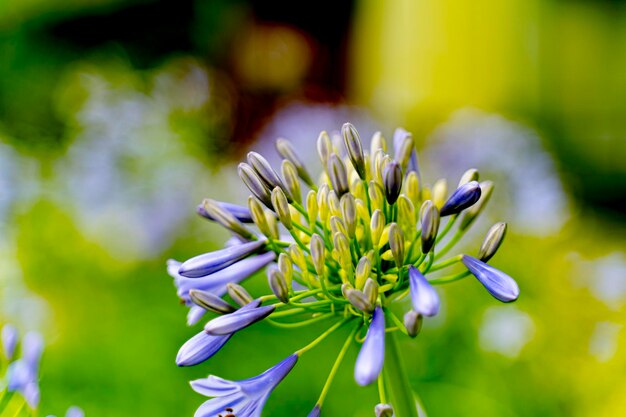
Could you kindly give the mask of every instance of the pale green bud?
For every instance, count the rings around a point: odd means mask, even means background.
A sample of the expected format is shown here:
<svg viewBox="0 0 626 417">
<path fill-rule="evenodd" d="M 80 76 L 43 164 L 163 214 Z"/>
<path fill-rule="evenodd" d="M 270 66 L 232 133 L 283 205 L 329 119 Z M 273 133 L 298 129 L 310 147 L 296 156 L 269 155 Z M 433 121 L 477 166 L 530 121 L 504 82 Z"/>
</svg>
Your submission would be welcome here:
<svg viewBox="0 0 626 417">
<path fill-rule="evenodd" d="M 370 305 L 376 305 L 378 297 L 379 291 L 379 285 L 376 281 L 371 278 L 368 278 L 365 283 L 363 289 L 363 294 L 368 298 Z"/>
<path fill-rule="evenodd" d="M 487 180 L 480 183 L 481 196 L 477 202 L 473 205 L 464 211 L 464 212 L 459 225 L 459 229 L 462 231 L 468 229 L 477 217 L 482 211 L 489 200 L 492 194 L 494 185 L 492 181 Z"/>
<path fill-rule="evenodd" d="M 269 231 L 270 234 L 268 236 L 275 240 L 279 240 L 279 228 L 277 218 L 275 214 L 271 211 L 269 210 L 265 210 L 264 212 Z"/>
<path fill-rule="evenodd" d="M 325 253 L 325 246 L 323 238 L 317 234 L 312 234 L 310 242 L 310 252 L 314 268 L 319 277 L 324 275 Z"/>
<path fill-rule="evenodd" d="M 334 190 L 330 190 L 327 198 L 329 209 L 330 216 L 336 216 L 340 217 L 341 215 L 341 211 L 340 202 L 336 192 Z"/>
<path fill-rule="evenodd" d="M 284 303 L 288 303 L 289 299 L 289 288 L 286 280 L 284 276 L 280 270 L 274 267 L 267 268 L 268 283 L 273 293 L 280 301 Z"/>
<path fill-rule="evenodd" d="M 272 232 L 267 221 L 265 214 L 265 210 L 259 201 L 255 197 L 251 196 L 248 199 L 248 206 L 251 213 L 252 220 L 256 224 L 259 229 L 265 236 L 272 237 Z"/>
<path fill-rule="evenodd" d="M 421 329 L 423 320 L 423 316 L 413 310 L 409 310 L 404 316 L 404 325 L 406 329 L 409 336 L 414 338 L 418 335 Z"/>
<path fill-rule="evenodd" d="M 358 132 L 351 123 L 345 123 L 342 127 L 342 133 L 347 151 L 350 159 L 359 177 L 364 180 L 365 178 L 365 165 L 362 144 Z"/>
<path fill-rule="evenodd" d="M 389 230 L 389 243 L 391 251 L 397 266 L 399 268 L 403 265 L 404 259 L 404 240 L 402 232 L 399 226 L 395 223 L 391 223 Z"/>
<path fill-rule="evenodd" d="M 189 290 L 189 295 L 193 303 L 201 307 L 214 312 L 221 314 L 227 314 L 236 311 L 230 304 L 214 294 L 210 292 L 195 289 Z"/>
<path fill-rule="evenodd" d="M 410 171 L 406 177 L 405 182 L 405 192 L 407 196 L 416 207 L 421 203 L 421 198 L 419 186 L 419 177 L 415 171 Z"/>
<path fill-rule="evenodd" d="M 238 284 L 232 283 L 227 283 L 227 292 L 230 297 L 238 304 L 242 307 L 249 303 L 253 301 L 253 297 L 245 290 L 245 288 Z"/>
<path fill-rule="evenodd" d="M 370 226 L 372 242 L 375 248 L 378 248 L 385 226 L 385 219 L 384 215 L 381 210 L 377 209 L 373 212 L 371 219 Z"/>
<path fill-rule="evenodd" d="M 447 199 L 448 188 L 446 179 L 439 179 L 434 183 L 432 190 L 432 198 L 433 202 L 439 210 L 444 205 Z"/>
<path fill-rule="evenodd" d="M 357 211 L 355 199 L 353 195 L 347 192 L 341 199 L 341 211 L 343 219 L 347 229 L 347 234 L 350 239 L 354 239 L 355 235 L 357 223 Z"/>
<path fill-rule="evenodd" d="M 290 195 L 295 202 L 301 203 L 301 194 L 300 181 L 298 175 L 297 170 L 294 164 L 288 160 L 283 160 L 281 167 L 281 172 L 284 179 L 284 183 L 289 195 Z"/>
<path fill-rule="evenodd" d="M 378 184 L 378 183 L 374 181 L 370 181 L 368 191 L 372 210 L 383 210 L 385 205 L 385 198 L 382 186 Z"/>
<path fill-rule="evenodd" d="M 330 181 L 333 188 L 338 195 L 341 196 L 349 190 L 349 186 L 347 172 L 346 168 L 343 162 L 336 154 L 332 153 L 329 158 L 327 170 Z"/>
<path fill-rule="evenodd" d="M 330 213 L 328 205 L 328 200 L 329 188 L 327 184 L 322 184 L 319 188 L 317 194 L 317 204 L 319 216 L 322 222 L 326 224 Z"/>
<path fill-rule="evenodd" d="M 334 234 L 339 232 L 346 235 L 348 234 L 346 224 L 345 226 L 344 220 L 337 216 L 331 216 L 330 222 L 330 226 L 332 234 L 334 235 Z"/>
<path fill-rule="evenodd" d="M 306 205 L 307 219 L 309 224 L 311 225 L 315 224 L 318 214 L 317 196 L 314 190 L 309 190 L 306 199 Z"/>
<path fill-rule="evenodd" d="M 255 235 L 242 224 L 233 214 L 226 210 L 215 201 L 210 199 L 205 199 L 203 202 L 203 206 L 207 214 L 222 226 L 228 229 L 246 239 L 251 240 L 256 239 Z"/>
<path fill-rule="evenodd" d="M 477 256 L 479 260 L 484 262 L 488 262 L 495 254 L 500 246 L 506 234 L 507 224 L 503 222 L 498 222 L 491 227 L 487 233 L 483 241 Z"/>
<path fill-rule="evenodd" d="M 280 187 L 275 187 L 272 191 L 271 197 L 273 206 L 276 213 L 280 222 L 284 225 L 286 229 L 290 230 L 293 228 L 289 206 L 287 199 L 283 191 Z"/>
<path fill-rule="evenodd" d="M 371 271 L 371 260 L 367 256 L 363 256 L 359 261 L 356 268 L 355 277 L 355 285 L 357 289 L 362 289 L 364 285 L 366 280 L 370 277 Z"/>
<path fill-rule="evenodd" d="M 282 273 L 288 285 L 290 287 L 293 279 L 293 265 L 290 256 L 285 253 L 281 253 L 278 258 L 278 268 Z"/>
<path fill-rule="evenodd" d="M 315 185 L 304 165 L 302 161 L 293 148 L 292 144 L 286 139 L 279 138 L 276 142 L 276 148 L 280 155 L 284 158 L 290 161 L 295 167 L 300 178 L 307 184 L 312 187 Z"/>
<path fill-rule="evenodd" d="M 439 211 L 435 205 L 431 200 L 426 200 L 423 204 L 420 210 L 421 216 L 421 223 L 422 227 L 421 234 L 421 243 L 422 253 L 426 254 L 430 252 L 434 246 L 439 227 L 440 220 Z"/>
<path fill-rule="evenodd" d="M 298 266 L 301 271 L 307 271 L 307 266 L 306 259 L 302 250 L 297 244 L 292 244 L 288 251 L 294 264 Z"/>
<path fill-rule="evenodd" d="M 359 198 L 365 200 L 366 198 L 365 189 L 363 185 L 363 181 L 358 178 L 355 178 L 351 183 L 350 189 L 350 193 L 356 198 Z"/>
<path fill-rule="evenodd" d="M 478 181 L 479 177 L 479 171 L 473 168 L 472 169 L 468 169 L 462 176 L 460 180 L 457 188 L 462 186 L 463 185 L 472 181 Z"/>
</svg>

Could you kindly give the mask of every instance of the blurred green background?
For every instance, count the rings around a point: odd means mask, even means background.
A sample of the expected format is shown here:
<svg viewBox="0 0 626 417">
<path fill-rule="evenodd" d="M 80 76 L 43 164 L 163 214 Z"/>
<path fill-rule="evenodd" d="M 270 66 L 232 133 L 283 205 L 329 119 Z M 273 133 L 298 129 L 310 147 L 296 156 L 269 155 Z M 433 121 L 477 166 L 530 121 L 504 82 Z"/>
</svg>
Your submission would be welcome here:
<svg viewBox="0 0 626 417">
<path fill-rule="evenodd" d="M 497 181 L 494 202 L 464 247 L 473 252 L 492 221 L 509 221 L 510 234 L 493 263 L 519 280 L 523 295 L 512 305 L 501 305 L 470 278 L 443 289 L 442 315 L 426 322 L 422 335 L 402 346 L 413 386 L 430 416 L 617 416 L 626 414 L 625 340 L 626 259 L 626 2 L 619 0 L 346 1 L 340 2 L 88 0 L 0 0 L 0 322 L 14 322 L 22 331 L 41 330 L 47 343 L 42 370 L 42 414 L 57 413 L 76 403 L 90 416 L 191 416 L 204 399 L 192 392 L 186 381 L 212 373 L 228 378 L 246 378 L 267 368 L 315 336 L 311 329 L 287 332 L 260 324 L 241 333 L 218 356 L 190 370 L 177 368 L 173 361 L 180 345 L 198 330 L 185 327 L 186 309 L 180 305 L 164 268 L 166 258 L 183 259 L 220 246 L 227 236 L 194 214 L 194 206 L 207 195 L 242 203 L 247 195 L 236 177 L 236 164 L 250 148 L 274 155 L 272 142 L 278 135 L 293 139 L 316 167 L 315 142 L 319 130 L 337 130 L 345 120 L 353 122 L 366 139 L 377 129 L 389 136 L 400 125 L 415 133 L 428 182 L 445 175 L 454 184 L 465 168 L 474 167 Z M 307 415 L 319 394 L 342 335 L 338 335 L 304 359 L 270 399 L 264 415 Z M 374 388 L 359 389 L 352 379 L 353 350 L 328 397 L 324 415 L 373 416 Z M 265 279 L 260 276 L 251 283 L 252 293 L 265 292 Z"/>
</svg>

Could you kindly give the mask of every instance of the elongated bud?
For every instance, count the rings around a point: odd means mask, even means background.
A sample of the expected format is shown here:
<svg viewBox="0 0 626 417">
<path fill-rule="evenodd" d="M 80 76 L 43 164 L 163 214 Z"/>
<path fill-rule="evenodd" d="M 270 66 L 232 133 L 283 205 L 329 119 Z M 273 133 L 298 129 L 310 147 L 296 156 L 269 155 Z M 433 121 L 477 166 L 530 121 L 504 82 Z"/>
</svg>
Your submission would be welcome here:
<svg viewBox="0 0 626 417">
<path fill-rule="evenodd" d="M 369 210 L 366 204 L 363 200 L 359 199 L 356 199 L 355 202 L 356 202 L 357 218 L 364 222 L 367 225 L 370 221 L 370 215 Z"/>
<path fill-rule="evenodd" d="M 331 141 L 329 136 L 326 131 L 322 131 L 319 136 L 317 142 L 317 150 L 323 167 L 327 168 L 330 156 L 333 150 Z"/>
<path fill-rule="evenodd" d="M 413 310 L 409 310 L 404 316 L 404 325 L 406 329 L 409 336 L 413 338 L 417 336 L 421 330 L 423 321 L 423 316 Z"/>
<path fill-rule="evenodd" d="M 368 191 L 372 208 L 374 210 L 384 210 L 384 203 L 385 199 L 382 187 L 378 183 L 374 181 L 370 181 Z"/>
<path fill-rule="evenodd" d="M 400 193 L 402 186 L 402 170 L 399 163 L 395 161 L 392 161 L 385 166 L 384 177 L 385 195 L 388 203 L 392 205 L 396 202 Z"/>
<path fill-rule="evenodd" d="M 422 227 L 421 234 L 421 245 L 422 253 L 426 254 L 430 252 L 434 246 L 439 227 L 440 219 L 439 212 L 434 203 L 430 200 L 426 200 L 423 204 L 420 210 L 421 214 L 421 223 Z"/>
<path fill-rule="evenodd" d="M 384 312 L 380 306 L 375 309 L 364 343 L 361 348 L 355 364 L 355 380 L 359 385 L 364 386 L 368 385 L 376 380 L 383 368 L 385 353 L 385 323 Z"/>
<path fill-rule="evenodd" d="M 355 277 L 355 287 L 358 289 L 363 289 L 364 286 L 367 279 L 369 279 L 371 272 L 371 261 L 367 256 L 363 256 L 359 261 L 356 268 Z"/>
<path fill-rule="evenodd" d="M 439 179 L 434 183 L 432 190 L 432 199 L 434 204 L 440 209 L 445 204 L 447 196 L 448 188 L 446 179 Z"/>
<path fill-rule="evenodd" d="M 500 246 L 506 234 L 507 224 L 503 222 L 500 222 L 495 224 L 489 229 L 481 246 L 478 255 L 478 259 L 484 262 L 488 262 L 495 254 Z"/>
<path fill-rule="evenodd" d="M 387 152 L 387 144 L 386 140 L 382 134 L 380 131 L 374 133 L 371 140 L 370 149 L 370 155 L 373 159 L 380 148 L 383 152 Z M 374 162 L 372 159 L 372 165 Z"/>
<path fill-rule="evenodd" d="M 281 172 L 284 179 L 284 183 L 289 195 L 290 195 L 295 202 L 301 203 L 301 192 L 300 183 L 296 167 L 288 160 L 283 160 L 281 167 Z"/>
<path fill-rule="evenodd" d="M 479 177 L 479 173 L 477 169 L 473 168 L 469 169 L 462 175 L 458 185 L 459 188 L 463 185 L 472 181 L 478 181 Z"/>
<path fill-rule="evenodd" d="M 294 150 L 292 145 L 289 141 L 285 139 L 279 138 L 276 142 L 276 148 L 280 155 L 284 158 L 290 161 L 295 167 L 300 178 L 308 185 L 312 187 L 315 185 L 314 182 L 305 167 L 301 159 Z"/>
<path fill-rule="evenodd" d="M 256 239 L 255 235 L 249 230 L 232 214 L 221 206 L 215 200 L 205 199 L 203 202 L 203 206 L 208 215 L 212 217 L 217 223 L 248 240 L 252 240 Z"/>
<path fill-rule="evenodd" d="M 353 306 L 359 310 L 367 313 L 371 313 L 374 309 L 374 305 L 372 305 L 370 301 L 366 295 L 361 291 L 354 289 L 347 289 L 346 292 L 346 297 Z"/>
<path fill-rule="evenodd" d="M 354 289 L 354 288 L 351 284 L 346 282 L 342 284 L 341 289 L 342 294 L 347 300 L 348 296 L 348 292 Z"/>
<path fill-rule="evenodd" d="M 380 150 L 379 150 L 376 157 L 376 163 L 375 168 L 374 179 L 379 185 L 384 186 L 385 177 L 385 173 L 386 167 L 392 160 L 390 156 L 385 154 Z"/>
<path fill-rule="evenodd" d="M 323 238 L 319 235 L 315 233 L 311 236 L 310 245 L 310 252 L 314 268 L 316 272 L 320 277 L 324 275 L 325 254 L 325 246 Z"/>
<path fill-rule="evenodd" d="M 414 151 L 414 142 L 411 134 L 405 131 L 403 136 L 400 140 L 399 144 L 396 149 L 397 151 L 394 159 L 400 164 L 402 172 L 406 172 L 411 158 Z"/>
<path fill-rule="evenodd" d="M 439 296 L 433 287 L 418 269 L 411 265 L 408 272 L 409 276 L 409 287 L 413 310 L 425 316 L 433 316 L 438 313 L 440 306 Z"/>
<path fill-rule="evenodd" d="M 341 233 L 345 235 L 348 235 L 347 228 L 345 224 L 345 223 L 340 217 L 336 216 L 332 216 L 330 220 L 330 223 L 331 231 L 333 235 L 340 232 Z"/>
<path fill-rule="evenodd" d="M 279 235 L 279 230 L 277 218 L 276 216 L 273 212 L 269 210 L 265 210 L 265 215 L 267 224 L 270 231 L 270 235 L 274 240 L 278 240 L 280 236 Z"/>
<path fill-rule="evenodd" d="M 230 304 L 211 292 L 194 289 L 189 291 L 189 295 L 193 303 L 205 309 L 221 314 L 227 314 L 236 310 Z"/>
<path fill-rule="evenodd" d="M 341 215 L 341 210 L 339 198 L 336 193 L 335 190 L 330 190 L 328 194 L 327 199 L 329 210 L 330 215 L 340 217 Z"/>
<path fill-rule="evenodd" d="M 365 180 L 365 164 L 362 144 L 358 132 L 351 123 L 345 123 L 342 127 L 342 133 L 347 151 L 350 159 L 357 173 L 362 180 Z"/>
<path fill-rule="evenodd" d="M 333 239 L 334 246 L 337 251 L 340 258 L 341 267 L 345 269 L 350 269 L 352 264 L 350 248 L 349 241 L 343 233 L 339 232 L 334 234 Z M 353 271 L 346 270 L 345 273 L 350 273 Z"/>
<path fill-rule="evenodd" d="M 450 197 L 441 209 L 440 212 L 441 217 L 459 213 L 477 202 L 481 194 L 481 189 L 479 183 L 475 181 L 472 181 L 459 187 Z"/>
<path fill-rule="evenodd" d="M 395 223 L 391 223 L 389 230 L 389 245 L 397 267 L 400 268 L 402 267 L 404 260 L 404 240 L 402 232 L 399 226 Z"/>
<path fill-rule="evenodd" d="M 280 187 L 275 187 L 272 191 L 271 197 L 272 203 L 274 210 L 278 216 L 280 222 L 284 225 L 286 229 L 290 230 L 293 228 L 291 220 L 291 216 L 289 208 L 289 204 L 285 195 L 283 191 Z"/>
<path fill-rule="evenodd" d="M 357 223 L 357 212 L 355 199 L 353 195 L 348 193 L 344 195 L 341 199 L 341 210 L 343 218 L 347 228 L 347 233 L 349 238 L 353 239 L 355 235 Z"/>
<path fill-rule="evenodd" d="M 259 177 L 265 184 L 267 188 L 270 190 L 278 186 L 286 192 L 286 188 L 279 176 L 264 157 L 256 152 L 249 152 L 247 155 L 248 164 L 252 167 Z M 288 196 L 290 201 L 291 201 L 290 195 Z"/>
<path fill-rule="evenodd" d="M 465 230 L 469 228 L 476 218 L 482 211 L 492 195 L 494 183 L 488 180 L 480 183 L 481 193 L 480 199 L 471 207 L 467 209 L 464 213 L 459 225 L 459 230 Z"/>
<path fill-rule="evenodd" d="M 289 288 L 286 280 L 283 274 L 279 269 L 274 267 L 275 268 L 268 268 L 267 272 L 268 278 L 268 283 L 273 293 L 280 301 L 284 303 L 288 303 L 289 299 Z"/>
<path fill-rule="evenodd" d="M 293 278 L 293 266 L 291 258 L 285 253 L 281 253 L 278 258 L 278 268 L 281 272 L 285 278 L 288 285 L 290 288 Z"/>
<path fill-rule="evenodd" d="M 266 236 L 272 237 L 270 229 L 265 215 L 265 211 L 263 207 L 259 201 L 255 197 L 251 196 L 248 199 L 248 205 L 251 215 L 253 221 L 262 233 Z"/>
<path fill-rule="evenodd" d="M 230 297 L 238 304 L 242 307 L 248 304 L 253 301 L 253 297 L 245 290 L 245 288 L 238 284 L 232 283 L 227 283 L 227 292 Z"/>
<path fill-rule="evenodd" d="M 372 243 L 375 248 L 378 248 L 385 226 L 385 218 L 381 210 L 378 209 L 373 212 L 370 224 Z"/>
<path fill-rule="evenodd" d="M 415 171 L 410 171 L 405 180 L 406 183 L 405 190 L 407 196 L 415 206 L 418 206 L 421 201 L 421 198 L 419 186 L 419 177 Z"/>
<path fill-rule="evenodd" d="M 365 200 L 366 198 L 365 189 L 363 185 L 363 181 L 358 178 L 354 178 L 351 182 L 350 188 L 350 192 L 355 198 L 359 198 Z"/>
<path fill-rule="evenodd" d="M 346 168 L 343 162 L 336 154 L 332 153 L 329 158 L 328 165 L 328 173 L 331 184 L 333 188 L 339 197 L 346 193 L 349 189 L 349 186 Z"/>
<path fill-rule="evenodd" d="M 319 216 L 322 222 L 325 223 L 327 222 L 330 211 L 328 205 L 328 199 L 329 189 L 327 184 L 322 184 L 319 188 L 317 194 L 317 204 Z"/>
<path fill-rule="evenodd" d="M 516 300 L 519 296 L 519 288 L 515 280 L 503 272 L 479 260 L 468 255 L 462 255 L 462 262 L 467 268 L 481 283 L 493 297 L 503 302 L 511 302 Z"/>
<path fill-rule="evenodd" d="M 251 166 L 245 163 L 240 163 L 238 167 L 238 174 L 244 183 L 254 196 L 269 208 L 272 209 L 271 196 L 270 191 L 252 168 Z"/>
<path fill-rule="evenodd" d="M 298 245 L 292 244 L 289 248 L 289 253 L 294 264 L 295 264 L 299 267 L 301 271 L 307 271 L 307 266 L 306 259 L 302 250 Z"/>
<path fill-rule="evenodd" d="M 368 278 L 365 283 L 363 289 L 364 294 L 368 299 L 371 305 L 376 305 L 378 297 L 379 290 L 379 286 L 377 282 L 371 278 Z"/>
<path fill-rule="evenodd" d="M 416 216 L 415 209 L 412 202 L 404 195 L 400 195 L 397 202 L 398 206 L 398 221 L 401 225 L 405 233 L 408 233 L 407 237 L 410 241 L 414 235 L 416 225 L 417 221 Z"/>
<path fill-rule="evenodd" d="M 309 225 L 314 225 L 318 215 L 317 196 L 314 190 L 310 190 L 307 195 L 306 200 L 306 204 L 307 218 Z"/>
</svg>

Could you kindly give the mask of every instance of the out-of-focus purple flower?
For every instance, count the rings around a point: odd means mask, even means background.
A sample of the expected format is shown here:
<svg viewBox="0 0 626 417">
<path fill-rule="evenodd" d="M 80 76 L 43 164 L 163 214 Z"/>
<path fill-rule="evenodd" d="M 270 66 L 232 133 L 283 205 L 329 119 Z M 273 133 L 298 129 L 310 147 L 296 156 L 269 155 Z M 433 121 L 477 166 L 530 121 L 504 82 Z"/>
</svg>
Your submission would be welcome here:
<svg viewBox="0 0 626 417">
<path fill-rule="evenodd" d="M 409 269 L 409 278 L 410 292 L 413 310 L 422 315 L 427 316 L 433 316 L 438 313 L 440 305 L 439 297 L 436 291 L 417 268 L 410 266 Z"/>
<path fill-rule="evenodd" d="M 65 415 L 65 417 L 84 417 L 84 411 L 80 408 L 76 406 L 71 406 L 67 411 Z"/>
<path fill-rule="evenodd" d="M 459 213 L 474 204 L 479 200 L 481 193 L 480 184 L 476 181 L 470 181 L 456 189 L 440 210 L 441 217 Z"/>
<path fill-rule="evenodd" d="M 272 313 L 276 308 L 272 305 L 253 308 L 242 308 L 232 313 L 218 317 L 208 322 L 205 327 L 206 332 L 213 335 L 223 335 L 233 333 L 251 325 L 263 319 Z M 259 300 L 254 301 L 259 302 Z"/>
<path fill-rule="evenodd" d="M 368 385 L 376 380 L 382 369 L 384 361 L 385 347 L 385 324 L 384 313 L 379 305 L 374 311 L 372 319 L 364 342 L 357 358 L 354 375 L 356 381 L 359 385 L 364 386 Z"/>
<path fill-rule="evenodd" d="M 179 350 L 176 360 L 177 366 L 193 366 L 206 360 L 218 352 L 221 348 L 230 338 L 234 332 L 222 335 L 210 335 L 204 330 L 187 341 Z M 260 300 L 254 300 L 237 311 L 243 312 L 255 309 L 260 305 Z"/>
<path fill-rule="evenodd" d="M 218 202 L 218 204 L 227 211 L 231 213 L 236 219 L 244 223 L 252 223 L 252 219 L 250 211 L 247 207 L 225 202 Z M 212 221 L 216 220 L 206 211 L 202 203 L 196 207 L 196 212 L 201 216 Z"/>
<path fill-rule="evenodd" d="M 206 311 L 207 310 L 202 307 L 195 305 L 191 305 L 187 315 L 187 324 L 188 326 L 192 326 L 198 323 L 202 318 L 206 312 Z"/>
<path fill-rule="evenodd" d="M 321 409 L 319 405 L 315 405 L 315 406 L 312 410 L 307 417 L 320 417 L 321 413 Z"/>
<path fill-rule="evenodd" d="M 190 278 L 198 278 L 206 276 L 222 270 L 228 267 L 262 249 L 268 243 L 264 240 L 257 240 L 230 247 L 196 256 L 182 263 L 178 272 L 182 276 Z"/>
<path fill-rule="evenodd" d="M 209 397 L 214 397 L 201 405 L 195 413 L 195 417 L 214 417 L 220 414 L 225 415 L 231 414 L 240 417 L 260 417 L 266 401 L 273 390 L 287 375 L 295 365 L 298 358 L 298 354 L 293 354 L 255 378 L 239 381 L 230 381 L 212 375 L 205 379 L 196 380 L 191 382 L 191 386 L 196 392 Z"/>
<path fill-rule="evenodd" d="M 468 269 L 483 285 L 493 297 L 503 302 L 511 302 L 516 300 L 519 295 L 519 287 L 515 280 L 506 274 L 499 270 L 475 258 L 468 255 L 462 255 L 462 262 Z"/>
<path fill-rule="evenodd" d="M 10 364 L 7 370 L 7 390 L 11 392 L 20 392 L 24 397 L 26 401 L 31 408 L 35 408 L 39 402 L 39 394 L 38 375 L 39 365 L 43 349 L 43 339 L 38 333 L 30 332 L 24 336 L 22 346 L 22 355 L 20 359 L 15 361 Z"/>
<path fill-rule="evenodd" d="M 14 325 L 9 324 L 5 324 L 2 329 L 2 336 L 1 334 L 2 341 L 3 353 L 6 359 L 10 361 L 13 357 L 18 340 L 18 332 Z"/>
</svg>

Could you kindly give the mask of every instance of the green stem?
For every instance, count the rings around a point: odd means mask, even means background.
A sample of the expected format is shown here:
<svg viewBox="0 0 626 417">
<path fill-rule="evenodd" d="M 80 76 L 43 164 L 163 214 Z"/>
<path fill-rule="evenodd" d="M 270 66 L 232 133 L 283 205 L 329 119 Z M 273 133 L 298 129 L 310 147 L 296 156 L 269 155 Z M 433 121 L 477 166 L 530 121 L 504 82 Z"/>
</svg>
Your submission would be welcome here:
<svg viewBox="0 0 626 417">
<path fill-rule="evenodd" d="M 338 322 L 327 330 L 306 346 L 294 352 L 299 356 L 316 346 L 318 344 L 340 327 L 344 324 L 353 319 L 350 317 L 342 320 L 343 321 Z"/>
<path fill-rule="evenodd" d="M 384 376 L 395 417 L 418 417 L 415 400 L 406 375 L 404 366 L 401 359 L 396 339 L 396 333 L 386 333 L 386 356 L 384 370 L 385 374 Z"/>
</svg>

